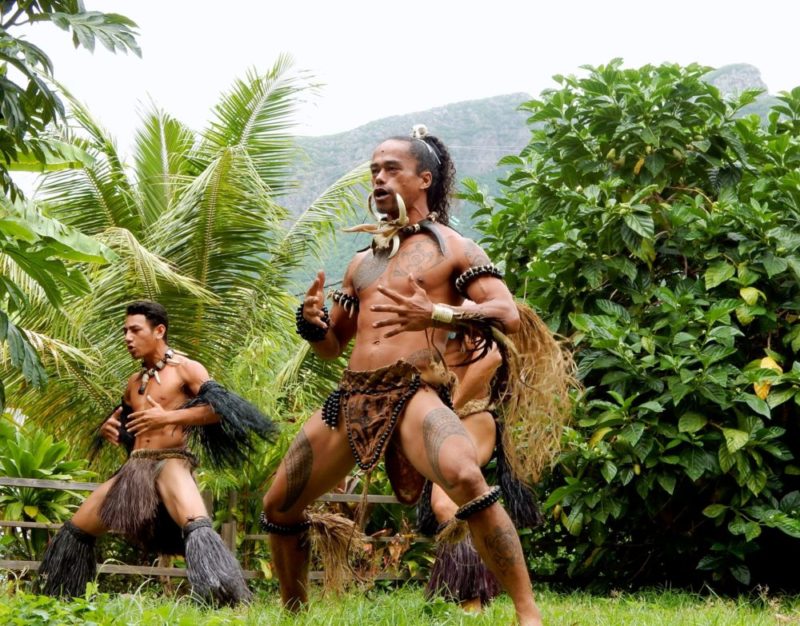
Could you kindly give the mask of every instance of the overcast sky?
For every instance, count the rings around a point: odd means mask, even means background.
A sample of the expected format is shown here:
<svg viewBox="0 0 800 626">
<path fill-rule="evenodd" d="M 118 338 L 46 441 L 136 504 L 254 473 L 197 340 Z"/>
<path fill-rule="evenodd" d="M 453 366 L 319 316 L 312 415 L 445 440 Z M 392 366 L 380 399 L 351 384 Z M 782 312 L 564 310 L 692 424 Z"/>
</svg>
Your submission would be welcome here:
<svg viewBox="0 0 800 626">
<path fill-rule="evenodd" d="M 126 148 L 131 142 L 142 104 L 151 99 L 195 129 L 202 128 L 221 92 L 251 67 L 267 70 L 281 51 L 293 55 L 297 69 L 309 70 L 324 86 L 319 96 L 303 107 L 299 133 L 317 135 L 343 131 L 388 115 L 412 112 L 453 102 L 515 92 L 537 93 L 552 84 L 552 74 L 577 72 L 582 64 L 601 64 L 619 55 L 630 66 L 668 61 L 716 66 L 744 62 L 757 66 L 772 93 L 800 85 L 797 38 L 800 4 L 794 0 L 766 0 L 743 2 L 736 0 L 605 1 L 405 0 L 401 2 L 306 0 L 209 2 L 205 0 L 85 0 L 86 9 L 121 13 L 138 22 L 143 58 L 111 54 L 99 47 L 95 54 L 73 49 L 68 34 L 48 24 L 30 28 L 29 38 L 43 47 L 54 61 L 56 77 L 81 99 Z"/>
</svg>

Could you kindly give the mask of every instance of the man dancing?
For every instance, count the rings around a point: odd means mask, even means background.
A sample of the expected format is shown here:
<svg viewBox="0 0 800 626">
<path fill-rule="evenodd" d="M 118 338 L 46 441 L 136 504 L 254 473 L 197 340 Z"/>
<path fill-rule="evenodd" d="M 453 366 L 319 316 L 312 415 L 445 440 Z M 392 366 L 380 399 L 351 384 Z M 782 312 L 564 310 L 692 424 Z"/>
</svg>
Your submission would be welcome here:
<svg viewBox="0 0 800 626">
<path fill-rule="evenodd" d="M 453 380 L 440 359 L 449 331 L 457 327 L 484 346 L 496 329 L 510 334 L 519 327 L 519 315 L 513 298 L 483 250 L 448 227 L 448 210 L 455 170 L 445 145 L 422 130 L 414 137 L 395 137 L 381 143 L 372 155 L 372 201 L 382 218 L 379 224 L 359 228 L 374 234 L 372 248 L 357 254 L 347 268 L 341 290 L 333 293 L 334 306 L 330 314 L 324 304 L 324 272 L 319 272 L 297 313 L 298 330 L 321 358 L 337 358 L 355 336 L 351 357 L 340 387 L 303 426 L 286 455 L 265 498 L 262 527 L 271 534 L 272 553 L 285 606 L 295 609 L 307 601 L 308 545 L 305 535 L 311 523 L 304 509 L 340 481 L 355 464 L 369 472 L 385 454 L 386 468 L 399 501 L 411 504 L 418 499 L 426 478 L 438 485 L 459 507 L 455 517 L 467 521 L 478 552 L 512 598 L 519 624 L 541 624 L 518 534 L 498 500 L 501 492 L 484 481 L 473 440 L 449 405 L 449 388 Z"/>
<path fill-rule="evenodd" d="M 141 359 L 143 369 L 129 378 L 122 403 L 102 425 L 99 434 L 112 444 L 125 446 L 130 458 L 116 474 L 93 492 L 49 544 L 40 569 L 42 591 L 47 595 L 72 596 L 83 595 L 87 583 L 96 575 L 95 539 L 109 530 L 119 531 L 136 544 L 156 553 L 185 555 L 189 579 L 195 594 L 214 603 L 233 604 L 251 599 L 239 565 L 213 528 L 192 473 L 199 462 L 186 446 L 190 439 L 198 440 L 212 466 L 241 466 L 250 448 L 250 434 L 270 439 L 276 427 L 250 404 L 212 380 L 203 365 L 174 352 L 168 345 L 168 319 L 166 309 L 155 302 L 143 301 L 128 305 L 123 329 L 127 349 L 134 359 Z"/>
</svg>

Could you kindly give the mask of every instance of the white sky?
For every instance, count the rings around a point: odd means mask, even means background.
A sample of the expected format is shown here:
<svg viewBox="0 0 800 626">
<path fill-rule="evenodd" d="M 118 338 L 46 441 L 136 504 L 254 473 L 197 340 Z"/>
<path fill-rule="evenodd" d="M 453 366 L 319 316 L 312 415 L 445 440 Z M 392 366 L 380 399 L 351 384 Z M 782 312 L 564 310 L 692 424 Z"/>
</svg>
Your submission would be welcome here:
<svg viewBox="0 0 800 626">
<path fill-rule="evenodd" d="M 292 53 L 298 69 L 309 70 L 324 86 L 319 96 L 302 108 L 300 134 L 319 135 L 343 131 L 385 116 L 416 111 L 457 101 L 522 91 L 535 95 L 552 84 L 551 75 L 577 72 L 582 64 L 602 64 L 619 55 L 631 66 L 668 61 L 687 63 L 695 61 L 715 67 L 743 61 L 757 66 L 772 93 L 800 85 L 796 31 L 800 20 L 800 3 L 793 0 L 736 0 L 604 1 L 404 0 L 400 2 L 308 0 L 213 2 L 205 0 L 85 0 L 87 9 L 123 13 L 138 23 L 143 57 L 112 55 L 100 46 L 94 54 L 73 49 L 67 33 L 47 24 L 30 29 L 29 38 L 44 48 L 54 61 L 56 77 L 84 102 L 125 148 L 130 145 L 142 105 L 151 99 L 195 129 L 202 128 L 221 92 L 251 67 L 267 70 L 280 52 Z"/>
</svg>

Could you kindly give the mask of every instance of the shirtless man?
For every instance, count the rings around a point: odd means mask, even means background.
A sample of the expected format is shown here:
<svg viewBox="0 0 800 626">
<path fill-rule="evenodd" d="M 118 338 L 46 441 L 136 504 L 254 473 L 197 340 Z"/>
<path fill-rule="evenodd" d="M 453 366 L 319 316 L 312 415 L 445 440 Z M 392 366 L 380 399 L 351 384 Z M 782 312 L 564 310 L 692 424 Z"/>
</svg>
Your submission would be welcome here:
<svg viewBox="0 0 800 626">
<path fill-rule="evenodd" d="M 329 316 L 324 307 L 324 273 L 318 273 L 297 315 L 298 331 L 322 358 L 337 358 L 355 336 L 351 358 L 340 387 L 303 426 L 286 455 L 265 498 L 262 527 L 271 534 L 272 552 L 285 605 L 295 609 L 307 601 L 308 550 L 304 536 L 310 524 L 304 509 L 341 480 L 357 462 L 360 468 L 369 472 L 383 455 L 398 500 L 411 503 L 417 500 L 425 478 L 439 485 L 459 507 L 459 517 L 467 521 L 478 552 L 511 596 L 520 625 L 541 624 L 518 534 L 498 500 L 500 491 L 488 487 L 481 472 L 476 447 L 460 420 L 447 403 L 448 377 L 435 356 L 444 349 L 449 331 L 455 326 L 486 331 L 492 325 L 512 334 L 519 322 L 515 301 L 485 254 L 476 244 L 447 227 L 449 199 L 455 172 L 445 145 L 423 131 L 413 138 L 395 137 L 380 144 L 373 154 L 371 166 L 374 204 L 384 218 L 379 225 L 363 228 L 374 233 L 373 248 L 357 254 L 349 265 Z"/>
<path fill-rule="evenodd" d="M 98 487 L 84 502 L 49 545 L 39 572 L 44 577 L 43 592 L 49 595 L 71 596 L 84 595 L 86 583 L 96 574 L 94 547 L 96 538 L 110 530 L 119 531 L 131 541 L 151 551 L 169 554 L 185 554 L 189 579 L 197 596 L 229 605 L 251 598 L 237 562 L 214 530 L 192 474 L 198 459 L 186 448 L 189 437 L 205 430 L 200 438 L 209 459 L 214 465 L 236 464 L 244 460 L 244 452 L 249 449 L 248 434 L 270 437 L 274 427 L 257 409 L 212 380 L 202 364 L 175 353 L 168 346 L 168 319 L 166 309 L 154 302 L 141 301 L 128 305 L 123 330 L 126 347 L 132 358 L 142 361 L 142 369 L 128 379 L 122 403 L 102 425 L 99 432 L 106 441 L 126 447 L 130 458 L 113 477 Z"/>
</svg>

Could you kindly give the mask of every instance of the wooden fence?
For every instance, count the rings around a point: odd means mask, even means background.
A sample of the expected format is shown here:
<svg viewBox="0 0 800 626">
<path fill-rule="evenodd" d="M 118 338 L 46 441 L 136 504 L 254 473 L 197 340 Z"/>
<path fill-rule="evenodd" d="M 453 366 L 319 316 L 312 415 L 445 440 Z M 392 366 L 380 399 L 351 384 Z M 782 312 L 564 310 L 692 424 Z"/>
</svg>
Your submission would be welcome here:
<svg viewBox="0 0 800 626">
<path fill-rule="evenodd" d="M 0 486 L 81 491 L 95 491 L 102 483 L 23 478 L 0 477 Z M 102 563 L 98 565 L 98 573 L 132 575 L 178 577 L 187 577 L 186 568 L 123 565 Z M 54 530 L 60 529 L 63 524 L 8 520 L 0 520 L 0 527 L 43 529 Z M 227 547 L 236 555 L 237 522 L 231 519 L 222 524 L 220 534 Z M 41 561 L 32 561 L 0 559 L 0 570 L 37 571 Z M 362 496 L 357 494 L 328 493 L 317 499 L 321 502 L 340 503 L 356 503 L 362 501 Z M 369 494 L 366 501 L 371 504 L 399 504 L 394 496 L 375 495 Z M 406 576 L 383 572 L 376 576 L 376 580 L 404 580 Z M 243 541 L 269 540 L 267 534 L 244 534 Z M 245 579 L 263 578 L 261 571 L 243 570 Z M 213 511 L 211 494 L 206 492 L 203 495 L 207 510 Z M 395 540 L 394 536 L 373 538 L 373 542 L 389 542 Z M 425 542 L 430 540 L 422 536 L 414 535 L 408 538 L 413 542 Z M 320 580 L 323 576 L 323 572 L 310 572 L 311 580 Z"/>
</svg>

